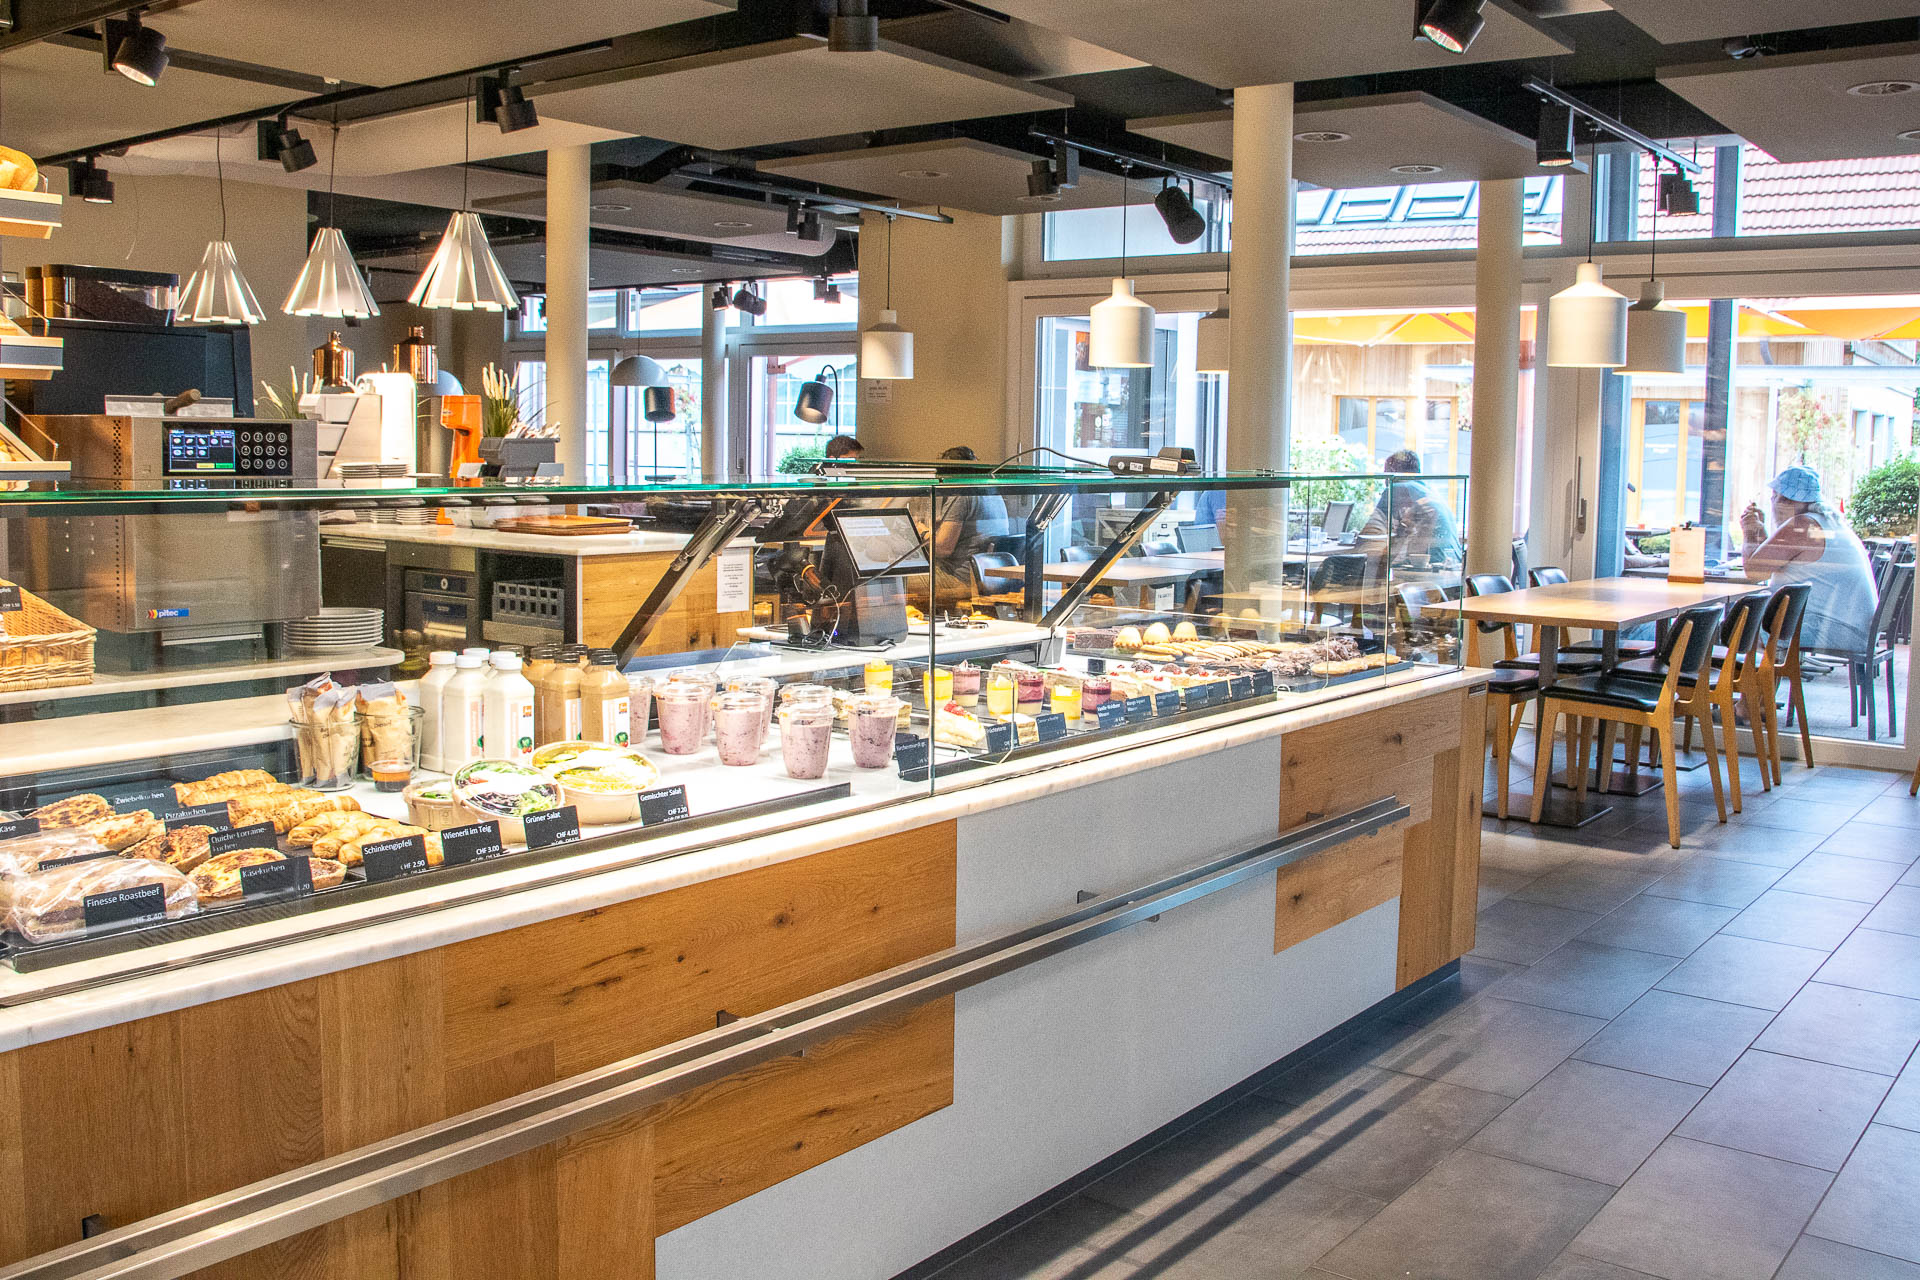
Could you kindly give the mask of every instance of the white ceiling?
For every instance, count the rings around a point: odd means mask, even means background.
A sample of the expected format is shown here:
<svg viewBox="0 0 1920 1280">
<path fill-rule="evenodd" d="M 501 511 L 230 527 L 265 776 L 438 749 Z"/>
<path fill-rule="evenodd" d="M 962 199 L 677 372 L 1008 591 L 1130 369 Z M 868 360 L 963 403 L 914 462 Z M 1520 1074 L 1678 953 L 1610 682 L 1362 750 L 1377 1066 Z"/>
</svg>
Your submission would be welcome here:
<svg viewBox="0 0 1920 1280">
<path fill-rule="evenodd" d="M 152 23 L 179 49 L 357 83 L 387 85 L 438 75 L 717 14 L 734 9 L 734 0 L 595 0 L 591 3 L 525 3 L 520 0 L 257 0 L 196 0 L 176 10 L 153 16 Z"/>
<path fill-rule="evenodd" d="M 1294 178 L 1319 187 L 1349 188 L 1526 177 L 1536 174 L 1534 141 L 1422 92 L 1411 92 L 1299 104 L 1295 113 L 1295 131 L 1346 134 L 1342 140 L 1296 140 L 1294 147 Z M 1129 121 L 1130 131 L 1230 160 L 1232 153 L 1232 114 L 1224 112 Z M 1438 166 L 1434 173 L 1395 173 L 1393 168 L 1406 165 Z"/>
<path fill-rule="evenodd" d="M 823 217 L 823 239 L 805 242 L 786 232 L 786 205 L 748 199 L 717 196 L 617 180 L 604 180 L 594 184 L 590 220 L 593 227 L 811 256 L 827 252 L 837 223 L 832 217 Z M 475 207 L 486 212 L 542 220 L 546 217 L 544 189 L 474 200 Z"/>
<path fill-rule="evenodd" d="M 791 267 L 781 264 L 721 263 L 703 258 L 638 251 L 619 246 L 595 245 L 589 255 L 589 287 L 626 287 L 650 285 L 680 285 L 723 278 L 741 280 L 792 275 Z M 421 251 L 360 257 L 379 300 L 404 298 L 431 255 L 431 247 Z M 493 251 L 510 279 L 539 287 L 545 280 L 544 249 L 539 243 L 495 242 Z"/>
<path fill-rule="evenodd" d="M 891 197 L 909 205 L 945 207 L 998 216 L 1082 208 L 1116 207 L 1122 203 L 1122 179 L 1084 168 L 1078 186 L 1043 200 L 1028 197 L 1026 180 L 1035 156 L 977 140 L 952 139 L 765 161 L 759 165 L 761 172 Z M 1138 204 L 1151 202 L 1155 183 L 1133 182 L 1129 202 Z"/>
<path fill-rule="evenodd" d="M 794 38 L 650 65 L 622 79 L 591 77 L 532 87 L 540 113 L 620 132 L 717 149 L 745 148 L 814 138 L 1072 106 L 1072 97 L 882 39 L 879 51 L 856 54 L 833 53 L 818 39 Z"/>
<path fill-rule="evenodd" d="M 539 126 L 506 134 L 494 125 L 472 123 L 472 105 L 464 100 L 408 112 L 341 124 L 338 173 L 370 176 L 461 163 L 466 156 L 478 161 L 615 139 L 626 135 L 610 130 L 559 120 L 543 110 Z M 322 171 L 329 165 L 330 126 L 322 121 L 302 119 L 295 126 L 314 145 Z"/>
<path fill-rule="evenodd" d="M 1409 0 L 1233 0 L 994 0 L 993 7 L 1014 17 L 1065 32 L 1215 87 L 1236 87 L 1372 74 L 1509 59 L 1551 57 L 1569 50 L 1508 0 L 1487 0 L 1485 29 L 1465 55 L 1451 55 L 1414 36 L 1414 7 Z"/>
<path fill-rule="evenodd" d="M 1794 30 L 1811 26 L 1829 26 L 1920 16 L 1920 0 L 1781 0 L 1610 0 L 1611 7 L 1650 35 L 1667 44 Z"/>
<path fill-rule="evenodd" d="M 1790 162 L 1882 156 L 1920 154 L 1920 142 L 1899 139 L 1898 133 L 1920 130 L 1920 87 L 1889 96 L 1860 96 L 1847 92 L 1851 86 L 1883 81 L 1905 81 L 1920 85 L 1920 43 L 1863 49 L 1776 56 L 1742 62 L 1729 61 L 1663 69 L 1657 74 L 1660 82 L 1740 136 L 1778 160 Z"/>
<path fill-rule="evenodd" d="M 104 68 L 99 51 L 42 43 L 10 49 L 0 59 L 5 88 L 5 143 L 37 157 L 95 144 L 102 140 L 131 136 L 286 102 L 288 90 L 171 67 L 156 86 L 146 88 Z"/>
</svg>

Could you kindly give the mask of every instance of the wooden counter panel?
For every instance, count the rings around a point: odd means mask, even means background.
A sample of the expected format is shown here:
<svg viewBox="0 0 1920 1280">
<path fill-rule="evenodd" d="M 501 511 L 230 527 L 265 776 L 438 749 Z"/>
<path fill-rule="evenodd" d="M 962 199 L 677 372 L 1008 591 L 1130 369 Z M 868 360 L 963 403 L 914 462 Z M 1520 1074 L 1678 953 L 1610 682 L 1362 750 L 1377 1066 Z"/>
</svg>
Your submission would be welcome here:
<svg viewBox="0 0 1920 1280">
<path fill-rule="evenodd" d="M 590 556 L 579 559 L 580 591 L 580 641 L 594 647 L 610 647 L 673 562 L 676 552 L 607 556 Z M 737 639 L 737 628 L 752 625 L 752 610 L 717 614 L 717 563 L 715 559 L 696 572 L 682 594 L 659 620 L 654 631 L 638 652 L 648 655 L 680 653 L 727 647 Z"/>
<path fill-rule="evenodd" d="M 1402 828 L 1398 826 L 1279 869 L 1275 951 L 1281 951 L 1393 898 L 1401 892 Z"/>
</svg>

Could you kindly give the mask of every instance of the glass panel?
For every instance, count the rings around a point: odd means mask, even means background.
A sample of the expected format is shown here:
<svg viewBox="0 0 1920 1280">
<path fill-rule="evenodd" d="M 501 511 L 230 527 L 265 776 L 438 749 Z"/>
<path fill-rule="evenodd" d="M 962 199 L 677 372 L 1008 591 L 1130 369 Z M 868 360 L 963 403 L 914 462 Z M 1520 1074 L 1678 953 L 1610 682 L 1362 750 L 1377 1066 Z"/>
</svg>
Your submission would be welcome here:
<svg viewBox="0 0 1920 1280">
<path fill-rule="evenodd" d="M 1374 445 L 1375 461 L 1380 462 L 1407 447 L 1408 436 L 1406 419 L 1407 401 L 1395 398 L 1383 398 L 1374 401 Z"/>
<path fill-rule="evenodd" d="M 1097 259 L 1122 256 L 1122 215 L 1119 207 L 1052 212 L 1045 215 L 1044 256 L 1049 261 Z M 1125 248 L 1129 256 L 1144 257 L 1184 255 L 1219 251 L 1224 230 L 1214 203 L 1203 198 L 1194 200 L 1195 209 L 1209 220 L 1209 233 L 1187 245 L 1175 244 L 1152 203 L 1129 205 L 1125 215 Z M 1150 200 L 1152 188 L 1143 182 L 1134 185 L 1136 199 L 1145 191 Z"/>
<path fill-rule="evenodd" d="M 1195 369 L 1198 313 L 1161 312 L 1156 316 L 1155 365 L 1145 369 L 1093 369 L 1088 360 L 1089 323 L 1086 317 L 1048 317 L 1039 321 L 1036 396 L 1036 445 L 1102 465 L 1115 454 L 1153 453 L 1166 446 L 1192 449 L 1203 464 L 1219 455 L 1225 402 L 1217 380 L 1200 376 Z"/>
<path fill-rule="evenodd" d="M 628 291 L 629 302 L 627 327 L 631 332 L 643 334 L 699 332 L 704 325 L 704 314 L 710 306 L 708 290 L 702 285 L 676 289 L 637 289 Z"/>
<path fill-rule="evenodd" d="M 630 391 L 624 419 L 626 426 L 626 483 L 647 483 L 651 481 L 678 481 L 700 476 L 702 460 L 701 401 L 704 365 L 697 359 L 664 359 L 659 362 L 666 371 L 674 394 L 675 417 L 666 423 L 647 422 L 643 413 L 644 396 L 640 390 Z"/>
<path fill-rule="evenodd" d="M 1682 485 L 1680 467 L 1682 402 L 1673 401 L 1648 401 L 1645 406 L 1644 431 L 1640 465 L 1639 524 L 1651 527 L 1670 527 L 1680 521 Z"/>
<path fill-rule="evenodd" d="M 621 291 L 615 290 L 591 291 L 588 296 L 588 328 L 593 331 L 618 330 L 622 319 Z"/>
<path fill-rule="evenodd" d="M 585 449 L 587 473 L 585 478 L 589 484 L 608 484 L 611 449 L 610 359 L 590 359 L 587 365 L 587 423 Z"/>
<path fill-rule="evenodd" d="M 762 293 L 769 306 L 766 315 L 754 319 L 755 329 L 800 326 L 844 328 L 855 328 L 858 321 L 858 278 L 855 273 L 832 277 L 829 283 L 840 289 L 840 301 L 830 301 L 817 297 L 818 290 L 813 279 L 779 279 L 765 282 Z"/>
<path fill-rule="evenodd" d="M 754 358 L 752 365 L 750 428 L 755 471 L 772 474 L 804 474 L 823 457 L 826 442 L 837 434 L 857 435 L 858 383 L 852 355 L 813 354 Z M 803 387 L 818 380 L 834 392 L 826 420 L 818 424 L 803 423 L 795 413 Z"/>
</svg>

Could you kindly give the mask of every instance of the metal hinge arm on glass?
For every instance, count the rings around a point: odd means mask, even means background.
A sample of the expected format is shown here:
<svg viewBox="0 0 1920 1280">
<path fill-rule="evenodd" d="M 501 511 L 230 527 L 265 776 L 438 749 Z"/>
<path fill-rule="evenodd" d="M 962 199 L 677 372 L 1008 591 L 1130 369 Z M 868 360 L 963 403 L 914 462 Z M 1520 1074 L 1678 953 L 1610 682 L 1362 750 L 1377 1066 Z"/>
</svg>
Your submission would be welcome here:
<svg viewBox="0 0 1920 1280">
<path fill-rule="evenodd" d="M 710 559 L 744 531 L 769 505 L 768 499 L 746 498 L 731 503 L 717 502 L 624 627 L 612 648 L 623 667 L 635 656 L 661 618 L 691 583 L 693 577 Z"/>
<path fill-rule="evenodd" d="M 170 1280 L 620 1118 L 752 1067 L 786 1057 L 884 1016 L 895 1015 L 1081 946 L 1409 818 L 1410 807 L 1393 799 L 1381 799 L 1333 818 L 1305 824 L 1253 849 L 1214 860 L 1048 920 L 940 953 L 463 1115 L 138 1222 L 0 1270 L 0 1280 Z"/>
<path fill-rule="evenodd" d="M 1097 584 L 1103 575 L 1137 543 L 1147 530 L 1173 503 L 1175 494 L 1169 490 L 1152 494 L 1140 511 L 1088 566 L 1079 579 L 1063 591 L 1060 597 L 1042 619 L 1040 625 L 1050 628 L 1057 626 L 1068 619 Z"/>
</svg>

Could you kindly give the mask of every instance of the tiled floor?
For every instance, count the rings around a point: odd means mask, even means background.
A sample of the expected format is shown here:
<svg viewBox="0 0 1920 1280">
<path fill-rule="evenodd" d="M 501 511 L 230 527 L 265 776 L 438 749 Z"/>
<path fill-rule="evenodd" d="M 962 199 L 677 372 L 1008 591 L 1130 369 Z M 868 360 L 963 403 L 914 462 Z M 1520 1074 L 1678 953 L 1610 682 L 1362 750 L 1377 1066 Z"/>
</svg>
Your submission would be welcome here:
<svg viewBox="0 0 1920 1280">
<path fill-rule="evenodd" d="M 1647 1280 L 1920 1280 L 1920 803 L 1893 774 L 1789 766 L 1782 788 L 1764 794 L 1748 760 L 1746 812 L 1724 828 L 1714 818 L 1704 770 L 1682 776 L 1687 836 L 1678 852 L 1668 846 L 1659 792 L 1629 802 L 1577 834 L 1488 822 L 1484 842 L 1479 945 L 1453 980 L 1355 1034 L 941 1273 L 942 1280 Z"/>
</svg>

